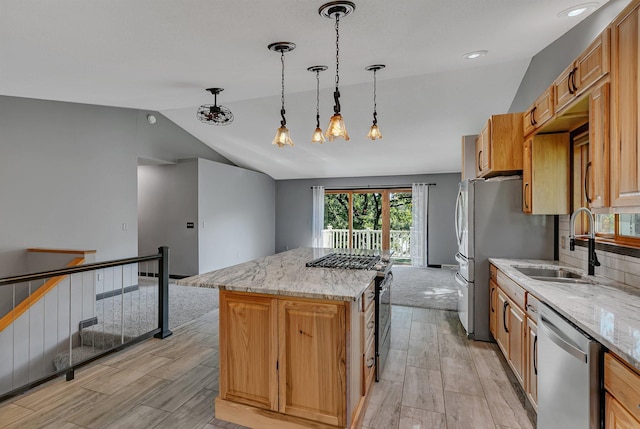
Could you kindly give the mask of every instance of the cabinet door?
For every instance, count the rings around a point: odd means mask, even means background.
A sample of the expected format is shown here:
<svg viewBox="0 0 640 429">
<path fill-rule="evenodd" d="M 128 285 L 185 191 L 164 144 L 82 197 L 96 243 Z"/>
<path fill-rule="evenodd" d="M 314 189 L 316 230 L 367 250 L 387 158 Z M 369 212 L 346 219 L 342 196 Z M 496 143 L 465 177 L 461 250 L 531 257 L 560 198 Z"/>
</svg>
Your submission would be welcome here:
<svg viewBox="0 0 640 429">
<path fill-rule="evenodd" d="M 523 187 L 529 184 L 530 191 L 529 199 L 525 201 L 525 212 L 535 214 L 569 214 L 570 152 L 570 141 L 568 133 L 549 134 L 535 135 L 530 141 L 530 154 L 524 154 L 530 157 L 530 164 L 523 166 L 530 171 L 523 171 L 524 180 Z"/>
<path fill-rule="evenodd" d="M 532 190 L 531 186 L 532 172 L 532 138 L 526 140 L 524 144 L 523 157 L 523 180 L 522 184 L 523 188 L 523 212 L 528 214 L 532 213 Z"/>
<path fill-rule="evenodd" d="M 481 177 L 483 172 L 482 171 L 482 155 L 483 147 L 482 138 L 482 134 L 481 135 L 480 133 L 476 139 L 475 145 L 476 161 L 475 166 L 476 164 L 476 177 Z"/>
<path fill-rule="evenodd" d="M 590 95 L 589 106 L 589 162 L 586 169 L 587 191 L 586 196 L 587 202 L 591 208 L 609 207 L 609 130 L 609 83 L 605 83 L 594 88 Z"/>
<path fill-rule="evenodd" d="M 609 73 L 610 59 L 609 46 L 610 48 L 610 34 L 607 27 L 575 61 L 575 71 L 572 77 L 572 82 L 576 96 L 580 95 L 603 76 Z"/>
<path fill-rule="evenodd" d="M 497 303 L 496 332 L 497 330 L 496 342 L 507 359 L 509 358 L 508 351 L 509 334 L 510 330 L 508 326 L 508 320 L 507 316 L 509 303 L 508 298 L 499 287 L 497 290 Z"/>
<path fill-rule="evenodd" d="M 514 371 L 514 373 L 524 387 L 525 373 L 525 363 L 526 359 L 525 350 L 525 330 L 526 328 L 524 312 L 509 300 L 508 311 L 507 317 L 508 321 L 507 325 L 509 329 L 508 348 L 508 359 Z"/>
<path fill-rule="evenodd" d="M 488 120 L 485 125 L 481 132 L 481 136 L 482 146 L 480 159 L 482 167 L 481 169 L 483 173 L 488 171 L 492 168 L 491 161 L 492 142 L 491 127 L 491 120 Z"/>
<path fill-rule="evenodd" d="M 640 421 L 636 420 L 617 400 L 608 393 L 605 393 L 605 429 L 637 429 L 640 425 Z"/>
<path fill-rule="evenodd" d="M 576 97 L 575 84 L 575 75 L 578 69 L 573 61 L 560 75 L 554 82 L 553 84 L 555 95 L 554 99 L 555 101 L 555 110 L 559 111 Z"/>
<path fill-rule="evenodd" d="M 638 64 L 640 60 L 639 27 L 640 23 L 639 16 L 640 4 L 634 1 L 631 6 L 626 8 L 611 25 L 612 56 L 611 73 L 612 97 L 611 104 L 613 129 L 611 147 L 611 188 L 612 192 L 611 203 L 612 207 L 640 206 L 640 162 L 638 134 L 638 123 L 640 119 L 638 107 Z"/>
<path fill-rule="evenodd" d="M 498 288 L 497 284 L 494 280 L 490 280 L 490 311 L 489 315 L 490 317 L 490 322 L 489 324 L 490 328 L 490 332 L 494 339 L 497 338 L 497 320 L 498 315 L 497 308 L 497 297 L 498 291 L 497 293 Z"/>
<path fill-rule="evenodd" d="M 279 300 L 278 308 L 279 326 L 279 406 L 280 412 L 332 425 L 345 427 L 346 422 L 346 329 L 345 322 L 346 312 L 345 305 L 288 300 Z"/>
<path fill-rule="evenodd" d="M 527 317 L 527 333 L 526 331 L 527 349 L 526 392 L 532 405 L 537 409 L 537 349 L 537 324 L 532 319 Z"/>
<path fill-rule="evenodd" d="M 273 410 L 278 410 L 277 350 L 277 300 L 269 297 L 260 297 L 238 293 L 220 291 L 220 396 L 224 399 Z"/>
</svg>

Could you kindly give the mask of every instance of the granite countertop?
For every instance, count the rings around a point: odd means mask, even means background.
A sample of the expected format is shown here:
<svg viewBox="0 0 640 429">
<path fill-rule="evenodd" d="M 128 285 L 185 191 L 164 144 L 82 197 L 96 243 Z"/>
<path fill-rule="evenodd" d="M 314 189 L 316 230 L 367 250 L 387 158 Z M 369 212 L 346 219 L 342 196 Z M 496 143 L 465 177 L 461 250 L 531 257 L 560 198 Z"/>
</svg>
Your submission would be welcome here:
<svg viewBox="0 0 640 429">
<path fill-rule="evenodd" d="M 214 288 L 226 290 L 326 300 L 355 301 L 370 284 L 377 274 L 376 270 L 341 269 L 305 267 L 307 262 L 333 252 L 364 254 L 380 254 L 380 251 L 355 251 L 320 248 L 298 248 L 233 266 L 179 280 L 177 284 L 192 286 Z M 388 260 L 390 252 L 382 252 L 382 258 Z"/>
<path fill-rule="evenodd" d="M 616 282 L 601 276 L 589 276 L 581 269 L 564 266 L 553 261 L 489 258 L 490 262 L 525 289 L 626 361 L 640 371 L 640 290 Z M 519 272 L 515 267 L 561 267 L 582 275 L 594 284 L 564 283 L 535 280 Z"/>
</svg>

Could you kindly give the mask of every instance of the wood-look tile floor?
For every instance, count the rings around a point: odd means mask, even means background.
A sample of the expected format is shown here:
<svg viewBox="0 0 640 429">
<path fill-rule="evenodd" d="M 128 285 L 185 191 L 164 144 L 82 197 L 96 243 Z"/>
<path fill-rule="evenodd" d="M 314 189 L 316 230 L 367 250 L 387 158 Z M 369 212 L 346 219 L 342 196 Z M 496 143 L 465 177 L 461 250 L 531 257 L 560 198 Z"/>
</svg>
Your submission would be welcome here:
<svg viewBox="0 0 640 429">
<path fill-rule="evenodd" d="M 101 428 L 241 429 L 237 425 L 215 419 L 214 400 L 218 393 L 217 309 L 175 330 L 173 336 L 163 340 L 152 339 L 96 361 L 89 366 L 77 370 L 75 380 L 68 382 L 58 378 L 0 404 L 0 428 L 58 429 Z M 522 393 L 495 344 L 467 341 L 455 312 L 394 306 L 392 321 L 392 347 L 381 381 L 375 384 L 363 420 L 363 429 L 456 429 L 460 428 L 535 429 L 535 415 L 525 403 Z"/>
</svg>

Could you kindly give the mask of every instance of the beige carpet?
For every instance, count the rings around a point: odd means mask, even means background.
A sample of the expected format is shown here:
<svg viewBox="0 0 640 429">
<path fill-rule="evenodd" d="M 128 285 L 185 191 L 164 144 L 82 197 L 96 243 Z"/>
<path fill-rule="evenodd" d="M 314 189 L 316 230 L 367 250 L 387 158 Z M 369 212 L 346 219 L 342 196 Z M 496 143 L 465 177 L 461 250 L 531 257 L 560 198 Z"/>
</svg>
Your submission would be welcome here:
<svg viewBox="0 0 640 429">
<path fill-rule="evenodd" d="M 393 305 L 402 305 L 416 307 L 446 310 L 457 310 L 457 284 L 455 280 L 455 269 L 445 268 L 417 268 L 409 266 L 397 265 L 392 270 L 394 275 L 391 300 Z"/>
</svg>

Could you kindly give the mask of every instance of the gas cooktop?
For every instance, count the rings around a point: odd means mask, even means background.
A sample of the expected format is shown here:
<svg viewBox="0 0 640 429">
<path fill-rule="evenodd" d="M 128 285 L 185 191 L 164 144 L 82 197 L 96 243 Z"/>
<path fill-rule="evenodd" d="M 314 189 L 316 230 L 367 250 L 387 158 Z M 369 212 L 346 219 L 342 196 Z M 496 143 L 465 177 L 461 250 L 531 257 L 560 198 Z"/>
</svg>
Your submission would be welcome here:
<svg viewBox="0 0 640 429">
<path fill-rule="evenodd" d="M 377 269 L 376 265 L 380 260 L 380 255 L 363 255 L 347 253 L 332 253 L 306 263 L 307 267 L 337 268 L 344 269 L 359 269 L 368 270 Z"/>
</svg>

